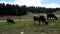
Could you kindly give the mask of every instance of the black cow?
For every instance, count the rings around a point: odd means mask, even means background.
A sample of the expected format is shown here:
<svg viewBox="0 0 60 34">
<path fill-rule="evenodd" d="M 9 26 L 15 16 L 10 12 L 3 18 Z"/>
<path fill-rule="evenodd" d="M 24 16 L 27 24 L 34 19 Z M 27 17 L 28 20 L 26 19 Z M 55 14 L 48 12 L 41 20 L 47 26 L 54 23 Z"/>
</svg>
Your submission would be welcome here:
<svg viewBox="0 0 60 34">
<path fill-rule="evenodd" d="M 11 23 L 9 24 L 14 24 L 16 23 L 12 20 L 14 19 L 7 19 L 8 24 Z"/>
<path fill-rule="evenodd" d="M 42 23 L 43 24 L 48 25 L 48 21 L 46 19 L 43 15 L 35 15 L 37 16 L 33 16 L 34 22 L 35 24 L 35 21 L 39 21 L 39 26 L 40 24 L 40 20 Z"/>
<path fill-rule="evenodd" d="M 56 18 L 55 14 L 50 14 L 52 13 L 48 14 L 47 15 L 47 19 L 51 18 L 50 19 L 52 18 L 53 20 L 53 18 L 57 20 L 57 16 Z"/>
</svg>

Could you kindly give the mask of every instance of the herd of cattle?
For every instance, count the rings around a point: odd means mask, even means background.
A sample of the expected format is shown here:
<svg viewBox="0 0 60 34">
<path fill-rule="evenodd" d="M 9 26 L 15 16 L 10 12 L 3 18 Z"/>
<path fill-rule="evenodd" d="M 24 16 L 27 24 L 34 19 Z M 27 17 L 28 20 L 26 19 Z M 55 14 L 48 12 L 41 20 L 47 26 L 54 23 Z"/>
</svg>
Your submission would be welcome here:
<svg viewBox="0 0 60 34">
<path fill-rule="evenodd" d="M 37 15 L 33 16 L 34 24 L 36 24 L 35 21 L 39 21 L 39 26 L 40 24 L 40 20 L 42 24 L 48 25 L 48 21 L 47 21 L 49 18 L 52 19 L 50 18 L 55 19 L 57 20 L 57 16 L 56 18 L 55 14 L 47 14 L 47 19 L 42 15 Z M 14 20 L 12 19 L 7 19 L 7 23 L 10 24 L 15 24 Z"/>
</svg>

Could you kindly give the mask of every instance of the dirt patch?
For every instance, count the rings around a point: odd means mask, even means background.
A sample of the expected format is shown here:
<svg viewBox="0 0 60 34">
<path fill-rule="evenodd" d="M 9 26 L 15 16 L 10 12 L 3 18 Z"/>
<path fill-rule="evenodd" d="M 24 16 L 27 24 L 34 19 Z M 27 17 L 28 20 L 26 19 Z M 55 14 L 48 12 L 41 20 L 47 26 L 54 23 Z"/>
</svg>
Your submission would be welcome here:
<svg viewBox="0 0 60 34">
<path fill-rule="evenodd" d="M 31 18 L 26 18 L 18 16 L 10 17 L 9 15 L 8 18 L 11 18 L 15 20 L 13 21 L 25 21 L 34 20 L 32 18 L 30 19 Z M 0 17 L 0 22 L 6 22 L 7 16 L 3 17 Z M 57 17 L 60 17 L 60 14 L 56 14 Z M 48 15 L 46 14 L 40 14 L 46 16 Z M 37 15 L 36 13 L 35 15 Z"/>
<path fill-rule="evenodd" d="M 20 20 L 13 20 L 16 21 L 29 21 L 33 19 L 27 19 L 23 20 L 24 19 Z M 5 20 L 0 20 L 0 22 L 8 22 Z"/>
</svg>

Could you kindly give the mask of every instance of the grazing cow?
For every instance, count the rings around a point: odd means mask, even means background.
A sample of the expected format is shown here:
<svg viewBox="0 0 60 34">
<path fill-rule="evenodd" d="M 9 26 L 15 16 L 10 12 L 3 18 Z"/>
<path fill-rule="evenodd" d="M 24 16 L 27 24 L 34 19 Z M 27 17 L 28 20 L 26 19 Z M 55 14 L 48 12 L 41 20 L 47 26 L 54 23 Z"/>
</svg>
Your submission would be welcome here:
<svg viewBox="0 0 60 34">
<path fill-rule="evenodd" d="M 56 18 L 55 14 L 47 14 L 47 19 L 51 18 L 50 19 L 52 18 L 53 20 L 53 18 L 57 20 L 57 16 Z"/>
<path fill-rule="evenodd" d="M 9 24 L 14 24 L 16 23 L 12 20 L 14 19 L 7 19 L 8 24 L 11 23 Z"/>
<path fill-rule="evenodd" d="M 42 23 L 43 24 L 48 25 L 48 21 L 46 19 L 43 15 L 35 15 L 37 16 L 33 16 L 34 22 L 35 24 L 35 21 L 39 21 L 39 26 L 40 24 L 40 20 Z"/>
</svg>

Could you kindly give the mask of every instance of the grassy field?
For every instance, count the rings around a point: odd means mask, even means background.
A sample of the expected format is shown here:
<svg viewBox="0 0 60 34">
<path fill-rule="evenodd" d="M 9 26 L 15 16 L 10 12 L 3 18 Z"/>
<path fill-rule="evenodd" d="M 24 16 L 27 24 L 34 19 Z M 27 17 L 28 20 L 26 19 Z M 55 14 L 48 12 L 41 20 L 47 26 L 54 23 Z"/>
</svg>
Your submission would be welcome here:
<svg viewBox="0 0 60 34">
<path fill-rule="evenodd" d="M 16 16 L 8 16 L 0 17 L 0 20 L 2 21 L 6 19 L 7 18 L 12 18 L 16 20 L 20 20 L 21 21 L 16 21 L 15 20 L 16 24 L 9 24 L 8 26 L 7 22 L 1 22 L 0 23 L 0 34 L 21 34 L 19 33 L 24 32 L 24 34 L 60 34 L 60 17 L 58 17 L 58 20 L 49 20 L 48 19 L 49 23 L 46 27 L 46 25 L 38 25 L 38 21 L 36 25 L 35 26 L 32 18 L 33 16 L 34 15 L 36 14 L 28 14 L 28 15 L 21 16 L 21 18 L 19 15 L 18 19 Z M 47 15 L 45 14 L 44 14 L 45 16 Z M 20 18 L 22 19 L 19 19 Z"/>
<path fill-rule="evenodd" d="M 56 12 L 53 13 L 55 14 L 60 14 L 60 11 L 56 11 Z"/>
</svg>

